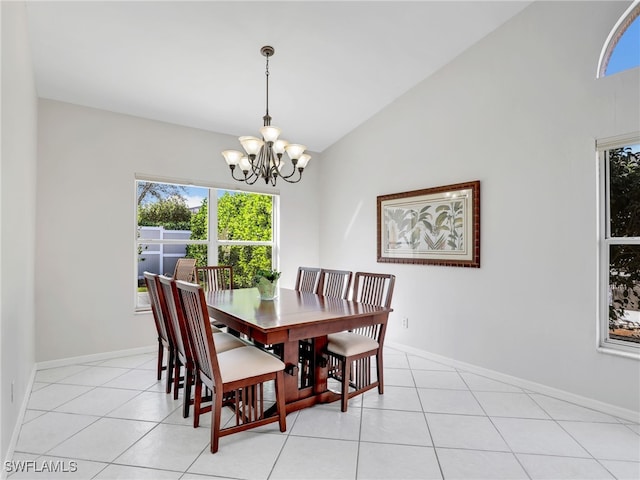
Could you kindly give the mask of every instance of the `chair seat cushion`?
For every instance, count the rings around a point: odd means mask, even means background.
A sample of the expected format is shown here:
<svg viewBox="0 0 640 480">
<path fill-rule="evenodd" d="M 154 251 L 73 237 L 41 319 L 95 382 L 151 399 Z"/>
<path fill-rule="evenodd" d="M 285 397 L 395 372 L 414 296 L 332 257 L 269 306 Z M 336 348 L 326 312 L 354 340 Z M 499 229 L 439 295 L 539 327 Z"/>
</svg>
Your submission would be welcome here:
<svg viewBox="0 0 640 480">
<path fill-rule="evenodd" d="M 213 334 L 213 338 L 217 354 L 230 350 L 238 348 L 247 346 L 247 344 L 238 338 L 228 333 L 221 332 Z"/>
<path fill-rule="evenodd" d="M 220 353 L 217 357 L 223 382 L 226 383 L 255 376 L 276 372 L 285 369 L 285 364 L 277 358 L 272 355 L 252 346 L 246 346 L 243 348 L 237 348 Z"/>
<path fill-rule="evenodd" d="M 328 334 L 328 341 L 327 350 L 332 353 L 346 357 L 355 355 L 377 349 L 379 345 L 378 342 L 371 338 L 366 336 L 351 332 L 338 332 L 340 333 Z"/>
</svg>

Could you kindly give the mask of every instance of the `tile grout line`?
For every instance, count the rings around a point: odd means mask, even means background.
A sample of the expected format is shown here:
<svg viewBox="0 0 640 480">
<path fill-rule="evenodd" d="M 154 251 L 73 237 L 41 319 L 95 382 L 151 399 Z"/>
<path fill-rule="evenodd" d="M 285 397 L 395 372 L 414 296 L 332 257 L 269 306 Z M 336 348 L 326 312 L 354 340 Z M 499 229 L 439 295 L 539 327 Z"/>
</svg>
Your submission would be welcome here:
<svg viewBox="0 0 640 480">
<path fill-rule="evenodd" d="M 527 477 L 527 478 L 531 479 L 531 475 L 522 463 L 516 452 L 514 452 L 513 448 L 506 439 L 500 430 L 495 424 L 491 416 L 487 412 L 485 408 L 477 397 L 475 391 L 471 389 L 468 383 L 460 373 L 457 368 L 456 371 L 462 380 L 469 390 L 469 391 L 485 415 L 488 420 L 500 437 L 509 450 L 512 456 L 520 466 Z"/>
<path fill-rule="evenodd" d="M 431 430 L 425 409 L 417 385 L 416 381 L 408 354 L 405 353 L 407 361 L 411 375 L 415 388 L 416 395 L 417 395 L 421 410 L 426 424 L 434 454 L 440 474 L 441 478 L 445 480 L 445 476 L 440 459 Z"/>
</svg>

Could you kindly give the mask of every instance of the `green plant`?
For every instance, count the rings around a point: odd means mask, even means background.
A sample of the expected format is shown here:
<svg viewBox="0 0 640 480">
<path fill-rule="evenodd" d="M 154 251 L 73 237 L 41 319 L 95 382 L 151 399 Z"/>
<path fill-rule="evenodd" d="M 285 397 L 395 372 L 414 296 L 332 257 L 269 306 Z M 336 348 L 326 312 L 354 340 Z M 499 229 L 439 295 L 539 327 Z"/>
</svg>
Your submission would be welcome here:
<svg viewBox="0 0 640 480">
<path fill-rule="evenodd" d="M 192 213 L 189 209 L 184 198 L 180 196 L 173 196 L 155 202 L 138 206 L 138 226 L 163 226 L 168 230 L 189 230 Z"/>
<path fill-rule="evenodd" d="M 268 281 L 273 282 L 280 278 L 281 272 L 273 270 L 258 269 L 254 277 L 254 282 L 257 283 L 259 282 L 261 278 L 267 279 Z"/>
</svg>

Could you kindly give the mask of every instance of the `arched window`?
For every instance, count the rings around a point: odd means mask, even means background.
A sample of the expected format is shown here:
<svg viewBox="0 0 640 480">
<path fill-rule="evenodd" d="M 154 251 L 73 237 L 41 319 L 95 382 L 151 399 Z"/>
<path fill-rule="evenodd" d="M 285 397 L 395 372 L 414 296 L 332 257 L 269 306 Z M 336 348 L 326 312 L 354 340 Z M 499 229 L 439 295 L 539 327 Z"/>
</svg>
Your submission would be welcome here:
<svg viewBox="0 0 640 480">
<path fill-rule="evenodd" d="M 625 70 L 636 67 L 640 65 L 640 0 L 635 0 L 627 10 L 620 18 L 611 31 L 603 47 L 600 57 L 598 68 L 597 77 L 600 78 L 606 76 Z"/>
</svg>

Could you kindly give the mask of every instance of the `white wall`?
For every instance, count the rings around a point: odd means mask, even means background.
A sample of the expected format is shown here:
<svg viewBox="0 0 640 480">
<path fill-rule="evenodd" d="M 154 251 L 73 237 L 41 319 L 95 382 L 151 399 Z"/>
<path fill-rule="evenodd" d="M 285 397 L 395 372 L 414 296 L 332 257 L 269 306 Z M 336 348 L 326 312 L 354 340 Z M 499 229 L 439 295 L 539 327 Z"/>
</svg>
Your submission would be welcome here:
<svg viewBox="0 0 640 480">
<path fill-rule="evenodd" d="M 1 2 L 2 84 L 1 92 L 2 104 L 2 118 L 0 202 L 1 239 L 0 244 L 0 386 L 1 424 L 0 452 L 2 460 L 6 456 L 22 403 L 28 394 L 27 389 L 34 365 L 34 272 L 35 226 L 37 101 L 26 26 L 26 14 L 24 4 L 20 2 Z M 14 399 L 11 401 L 11 385 L 14 381 Z"/>
<path fill-rule="evenodd" d="M 595 138 L 640 130 L 640 72 L 638 68 L 596 81 L 595 77 L 599 54 L 610 30 L 629 2 L 537 2 L 323 153 L 320 259 L 323 265 L 394 273 L 397 277 L 388 340 L 635 411 L 640 409 L 640 362 L 596 352 L 597 227 Z M 481 269 L 376 263 L 376 196 L 473 180 L 481 180 Z M 400 317 L 409 317 L 409 330 L 400 328 Z"/>
<path fill-rule="evenodd" d="M 47 100 L 39 100 L 39 140 L 37 222 L 38 226 L 36 297 L 36 360 L 43 361 L 151 345 L 155 342 L 154 324 L 150 314 L 134 314 L 134 281 L 137 268 L 135 253 L 135 174 L 157 175 L 161 178 L 185 179 L 223 187 L 237 187 L 241 184 L 232 181 L 220 152 L 238 143 L 234 137 Z M 283 286 L 294 283 L 297 266 L 302 263 L 318 263 L 318 172 L 311 162 L 300 185 L 280 185 L 281 233 L 280 267 L 283 273 Z M 105 222 L 109 224 L 109 237 L 98 236 Z"/>
</svg>

